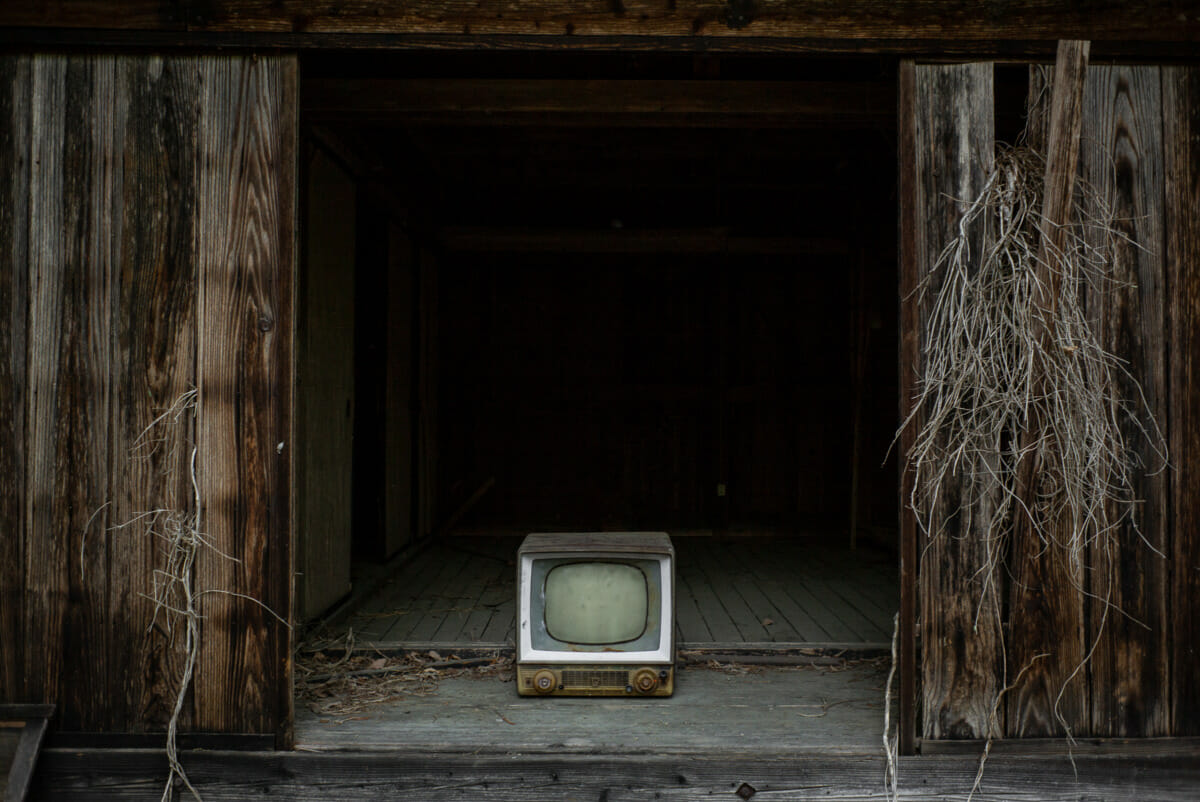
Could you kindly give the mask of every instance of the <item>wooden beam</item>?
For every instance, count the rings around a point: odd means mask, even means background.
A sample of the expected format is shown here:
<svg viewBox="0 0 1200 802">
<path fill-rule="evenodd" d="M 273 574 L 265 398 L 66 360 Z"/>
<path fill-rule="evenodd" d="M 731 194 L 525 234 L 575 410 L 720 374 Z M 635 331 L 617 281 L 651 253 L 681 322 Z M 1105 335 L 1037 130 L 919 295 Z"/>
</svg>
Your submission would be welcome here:
<svg viewBox="0 0 1200 802">
<path fill-rule="evenodd" d="M 1084 658 L 1084 596 L 1079 590 L 1085 582 L 1082 551 L 1063 547 L 1072 542 L 1069 531 L 1060 532 L 1055 525 L 1069 527 L 1069 522 L 1034 522 L 1029 511 L 1036 509 L 1037 480 L 1042 467 L 1036 456 L 1036 441 L 1044 436 L 1045 422 L 1034 416 L 1019 437 L 1023 456 L 1015 468 L 1015 495 L 1023 501 L 1013 519 L 1012 549 L 1011 622 L 1008 649 L 1008 677 L 1019 677 L 1007 697 L 1007 734 L 1016 737 L 1061 735 L 1064 725 L 1074 732 L 1089 731 L 1084 675 L 1076 670 Z M 1051 272 L 1045 253 L 1061 253 L 1070 216 L 1083 115 L 1083 97 L 1089 50 L 1088 42 L 1061 42 L 1053 80 L 1049 123 L 1046 133 L 1045 190 L 1042 213 L 1047 222 L 1040 247 L 1037 285 L 1043 294 L 1035 303 L 1041 312 L 1038 336 L 1046 346 L 1053 335 L 1053 306 L 1058 296 L 1057 279 Z M 1035 365 L 1033 397 L 1043 396 L 1046 380 L 1045 365 Z"/>
<path fill-rule="evenodd" d="M 333 4 L 315 4 L 301 0 L 262 3 L 257 0 L 92 0 L 68 3 L 43 0 L 9 0 L 0 7 L 0 26 L 274 34 L 294 37 L 312 33 L 382 36 L 402 34 L 444 35 L 514 35 L 582 39 L 605 36 L 663 36 L 702 41 L 771 38 L 801 40 L 952 40 L 956 41 L 1076 39 L 1189 42 L 1200 38 L 1200 13 L 1185 3 L 1080 3 L 1074 0 L 1006 0 L 1001 9 L 953 0 L 759 0 L 735 14 L 725 0 L 533 0 L 517 3 L 507 0 L 350 0 Z"/>
<path fill-rule="evenodd" d="M 459 753 L 415 749 L 366 752 L 257 752 L 197 751 L 180 755 L 191 780 L 205 799 L 248 800 L 279 797 L 304 802 L 358 798 L 419 798 L 430 802 L 466 798 L 487 802 L 547 802 L 564 799 L 732 799 L 743 785 L 766 798 L 808 798 L 833 793 L 838 799 L 889 800 L 883 781 L 883 755 L 784 751 L 779 752 L 749 755 L 730 750 L 717 753 L 664 753 L 655 749 L 631 755 L 594 754 L 568 748 L 545 754 L 514 755 L 487 750 Z M 993 754 L 976 799 L 984 802 L 1023 799 L 1063 802 L 1089 798 L 1126 802 L 1153 799 L 1162 802 L 1192 802 L 1200 777 L 1200 765 L 1193 754 L 1062 754 L 1046 755 L 1035 749 L 1012 754 Z M 146 778 L 164 776 L 168 768 L 161 750 L 54 750 L 43 750 L 32 794 L 36 799 L 85 801 L 105 799 L 158 800 L 162 789 Z M 978 768 L 978 750 L 969 754 L 906 757 L 899 760 L 900 799 L 966 798 Z"/>
<path fill-rule="evenodd" d="M 995 734 L 991 707 L 1000 690 L 1002 650 L 1000 622 L 1001 598 L 986 571 L 992 557 L 986 533 L 999 488 L 971 487 L 996 471 L 984 454 L 945 478 L 931 510 L 930 532 L 923 538 L 919 568 L 922 659 L 923 736 L 929 738 L 980 738 Z M 922 291 L 902 295 L 901 392 L 911 392 L 919 372 L 933 306 L 946 275 L 933 269 L 946 243 L 965 232 L 973 253 L 983 250 L 984 226 L 978 221 L 963 233 L 959 227 L 968 202 L 981 191 L 991 168 L 994 150 L 993 67 L 989 63 L 916 67 L 913 81 L 911 151 L 901 154 L 901 185 L 909 193 L 902 206 L 902 226 L 912 224 L 915 242 L 901 247 L 913 264 L 902 267 L 902 294 L 915 280 Z M 910 134 L 904 132 L 902 142 L 909 146 Z M 915 325 L 917 342 L 908 338 Z M 976 499 L 968 510 L 964 499 Z M 921 420 L 908 424 L 920 428 Z"/>
<path fill-rule="evenodd" d="M 1096 66 L 1089 69 L 1085 87 L 1078 178 L 1097 189 L 1122 236 L 1113 248 L 1103 284 L 1087 283 L 1079 292 L 1103 349 L 1118 356 L 1126 369 L 1112 373 L 1113 391 L 1118 399 L 1141 398 L 1164 434 L 1169 436 L 1168 364 L 1170 353 L 1180 344 L 1168 337 L 1167 248 L 1165 237 L 1162 69 L 1152 66 Z M 1114 528 L 1092 541 L 1088 560 L 1090 597 L 1106 601 L 1088 604 L 1088 630 L 1084 644 L 1093 649 L 1089 665 L 1090 734 L 1098 736 L 1160 736 L 1176 734 L 1170 716 L 1171 660 L 1171 561 L 1162 556 L 1171 552 L 1170 475 L 1157 437 L 1147 435 L 1134 420 L 1145 417 L 1138 408 L 1118 418 L 1122 440 L 1137 466 L 1128 477 L 1138 506 L 1124 518 L 1116 503 L 1107 511 Z M 1090 230 L 1090 243 L 1102 248 L 1105 235 L 1094 228 Z"/>
<path fill-rule="evenodd" d="M 916 119 L 918 111 L 916 92 L 916 66 L 912 60 L 900 64 L 898 115 L 899 252 L 898 373 L 898 421 L 907 421 L 913 410 L 920 364 L 920 317 L 915 298 L 922 270 L 917 266 L 919 205 L 916 142 Z M 905 460 L 916 441 L 917 430 L 914 425 L 905 427 L 900 431 L 897 458 L 901 460 L 899 498 L 899 570 L 900 600 L 898 646 L 899 697 L 898 748 L 901 755 L 914 754 L 917 734 L 917 627 L 919 534 L 915 513 L 909 503 L 916 475 Z"/>
<path fill-rule="evenodd" d="M 1200 645 L 1195 633 L 1200 632 L 1200 509 L 1200 405 L 1196 401 L 1200 378 L 1200 68 L 1171 68 L 1163 71 L 1166 240 L 1166 282 L 1168 341 L 1168 420 L 1169 452 L 1174 470 L 1169 473 L 1171 530 L 1169 559 L 1172 664 L 1170 670 L 1173 732 L 1179 734 L 1200 735 Z"/>
<path fill-rule="evenodd" d="M 889 83 L 764 81 L 491 79 L 314 79 L 304 84 L 302 113 L 313 122 L 402 122 L 407 125 L 502 125 L 675 126 L 684 123 L 712 127 L 739 126 L 751 120 L 755 126 L 811 124 L 849 126 L 890 123 L 894 116 L 895 88 Z"/>
<path fill-rule="evenodd" d="M 567 229 L 531 229 L 472 227 L 445 227 L 439 230 L 438 241 L 448 251 L 472 252 L 565 253 L 621 254 L 654 253 L 697 254 L 713 253 L 794 255 L 798 257 L 845 256 L 850 252 L 845 240 L 832 237 L 819 238 L 751 236 L 740 236 L 723 229 L 665 229 L 643 230 Z"/>
<path fill-rule="evenodd" d="M 203 504 L 201 527 L 212 547 L 201 550 L 195 563 L 202 631 L 194 685 L 196 728 L 213 732 L 275 733 L 285 743 L 291 736 L 291 595 L 293 568 L 290 494 L 294 440 L 291 427 L 296 209 L 296 98 L 298 66 L 295 56 L 207 57 L 201 59 L 202 92 L 198 130 L 200 165 L 196 244 L 199 261 L 197 381 L 200 404 L 198 419 L 198 492 Z"/>
</svg>

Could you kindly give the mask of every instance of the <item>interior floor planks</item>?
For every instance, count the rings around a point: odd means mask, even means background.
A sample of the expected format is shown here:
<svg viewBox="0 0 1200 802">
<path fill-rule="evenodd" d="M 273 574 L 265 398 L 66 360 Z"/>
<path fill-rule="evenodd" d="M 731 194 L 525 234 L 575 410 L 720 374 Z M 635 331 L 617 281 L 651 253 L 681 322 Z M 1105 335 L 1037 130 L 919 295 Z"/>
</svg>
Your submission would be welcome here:
<svg viewBox="0 0 1200 802">
<path fill-rule="evenodd" d="M 813 539 L 751 536 L 677 536 L 676 637 L 690 646 L 709 644 L 754 644 L 754 648 L 816 644 L 877 644 L 889 642 L 899 597 L 895 563 L 884 553 L 868 549 L 849 550 L 814 544 Z M 512 643 L 514 630 L 515 558 L 520 536 L 454 536 L 438 539 L 403 566 L 346 622 L 363 648 L 402 650 L 406 644 L 439 644 L 446 648 Z"/>
</svg>

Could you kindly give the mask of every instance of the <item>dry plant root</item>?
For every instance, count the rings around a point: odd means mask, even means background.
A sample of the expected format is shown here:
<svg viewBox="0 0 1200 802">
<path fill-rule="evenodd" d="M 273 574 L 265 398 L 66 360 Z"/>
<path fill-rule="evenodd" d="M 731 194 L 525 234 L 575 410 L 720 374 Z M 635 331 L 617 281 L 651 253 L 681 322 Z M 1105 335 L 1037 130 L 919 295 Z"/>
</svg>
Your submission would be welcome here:
<svg viewBox="0 0 1200 802">
<path fill-rule="evenodd" d="M 192 388 L 183 393 L 142 431 L 131 449 L 132 458 L 145 458 L 161 449 L 167 449 L 163 465 L 175 465 L 182 449 L 188 449 L 188 497 L 179 501 L 178 508 L 164 507 L 137 512 L 127 521 L 111 526 L 109 531 L 124 531 L 154 538 L 160 542 L 161 566 L 153 571 L 153 585 L 142 596 L 153 602 L 154 610 L 149 630 L 160 629 L 172 642 L 181 629 L 184 640 L 184 664 L 167 728 L 165 749 L 170 770 L 161 799 L 166 802 L 172 799 L 176 782 L 181 783 L 198 802 L 202 797 L 190 781 L 178 755 L 177 742 L 178 723 L 192 682 L 199 654 L 201 616 L 198 607 L 199 599 L 210 592 L 231 595 L 256 603 L 287 626 L 286 621 L 256 599 L 221 589 L 199 589 L 196 583 L 195 562 L 202 549 L 234 562 L 241 562 L 216 548 L 202 533 L 200 515 L 202 502 L 197 473 L 198 446 L 193 442 L 194 422 L 199 406 L 198 391 Z"/>
<path fill-rule="evenodd" d="M 1132 531 L 1152 548 L 1137 528 L 1134 471 L 1164 469 L 1167 463 L 1164 438 L 1144 397 L 1121 398 L 1117 381 L 1140 388 L 1120 357 L 1104 349 L 1085 312 L 1083 297 L 1129 290 L 1112 278 L 1116 248 L 1134 245 L 1119 229 L 1107 200 L 1092 186 L 1077 180 L 1069 224 L 1056 232 L 1062 249 L 1043 249 L 1051 223 L 1042 215 L 1045 165 L 1041 154 L 1024 144 L 997 147 L 993 168 L 978 198 L 966 199 L 958 234 L 943 251 L 917 291 L 929 309 L 917 399 L 902 429 L 921 423 L 907 459 L 915 478 L 909 502 L 928 544 L 948 535 L 935 511 L 950 487 L 960 488 L 960 510 L 990 509 L 983 535 L 985 559 L 976 576 L 983 589 L 975 617 L 1001 608 L 1014 522 L 1028 526 L 1045 550 L 1053 548 L 1072 555 L 1113 554 L 1121 531 Z M 995 700 L 979 774 L 1000 728 L 996 715 L 1004 695 L 1019 682 L 1028 665 L 1010 683 L 1001 639 L 1004 674 Z M 1102 590 L 1076 587 L 1103 610 L 1095 641 L 1062 688 L 1083 670 L 1103 632 L 1113 600 Z M 1162 465 L 1144 466 L 1122 432 L 1137 430 L 1157 453 Z M 1022 492 L 1018 472 L 1031 461 L 1038 468 L 1035 493 Z M 1072 731 L 1056 705 L 1055 713 L 1069 740 Z M 1038 274 L 1051 276 L 1050 286 L 1043 286 Z M 971 242 L 983 242 L 979 252 L 972 251 Z M 967 236 L 983 228 L 983 238 Z"/>
</svg>

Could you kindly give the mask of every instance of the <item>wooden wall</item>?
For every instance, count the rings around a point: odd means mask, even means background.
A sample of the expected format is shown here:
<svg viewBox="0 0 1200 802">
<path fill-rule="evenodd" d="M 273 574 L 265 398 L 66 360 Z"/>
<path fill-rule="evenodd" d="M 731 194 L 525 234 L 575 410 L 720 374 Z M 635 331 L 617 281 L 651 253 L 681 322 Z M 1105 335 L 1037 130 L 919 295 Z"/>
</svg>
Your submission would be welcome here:
<svg viewBox="0 0 1200 802">
<path fill-rule="evenodd" d="M 319 149 L 308 162 L 304 267 L 299 287 L 297 338 L 296 474 L 297 602 L 298 620 L 306 621 L 325 610 L 350 591 L 353 435 L 355 422 L 355 362 L 356 188 L 353 180 Z"/>
<path fill-rule="evenodd" d="M 986 597 L 979 570 L 988 556 L 970 532 L 985 509 L 962 509 L 953 493 L 938 508 L 955 536 L 920 544 L 921 735 L 926 738 L 1026 737 L 1063 734 L 1125 737 L 1196 734 L 1198 726 L 1196 680 L 1200 659 L 1193 645 L 1199 609 L 1196 505 L 1200 492 L 1195 381 L 1200 318 L 1196 269 L 1200 162 L 1197 158 L 1198 76 L 1194 69 L 1090 67 L 1084 89 L 1078 177 L 1108 191 L 1128 243 L 1118 249 L 1114 285 L 1085 291 L 1088 314 L 1105 347 L 1127 361 L 1171 448 L 1171 468 L 1164 470 L 1153 440 L 1131 425 L 1123 433 L 1144 466 L 1134 479 L 1140 537 L 1130 521 L 1119 530 L 1115 549 L 1094 547 L 1074 564 L 1059 548 L 1017 538 L 1005 555 L 1007 586 Z M 972 196 L 992 149 L 990 65 L 907 67 L 914 90 L 902 114 L 913 149 L 900 157 L 914 160 L 916 178 L 904 200 L 916 213 L 902 270 L 904 287 L 922 279 L 957 222 L 961 207 L 950 199 Z M 903 343 L 902 370 L 915 373 L 926 333 L 923 327 Z M 1003 685 L 1005 660 L 1009 679 L 1033 665 L 1004 696 L 994 728 L 989 721 L 992 701 Z M 914 294 L 905 298 L 908 320 L 924 320 L 925 307 Z M 1117 391 L 1136 404 L 1138 391 L 1128 378 L 1120 378 Z M 1113 608 L 1098 601 L 1111 593 Z"/>
<path fill-rule="evenodd" d="M 191 506 L 190 443 L 195 442 L 197 487 L 202 503 L 200 528 L 212 546 L 197 558 L 194 583 L 201 589 L 202 641 L 192 696 L 181 723 L 199 730 L 271 733 L 287 727 L 290 715 L 289 632 L 261 607 L 231 593 L 257 598 L 286 619 L 290 613 L 289 493 L 296 68 L 292 57 L 207 57 L 7 55 L 0 59 L 0 533 L 0 700 L 57 703 L 63 729 L 139 731 L 164 727 L 183 665 L 182 633 L 168 634 L 147 599 L 164 556 L 158 540 L 139 525 L 115 528 L 149 509 Z M 198 391 L 199 406 L 160 448 L 138 448 L 138 437 L 151 421 L 191 387 Z"/>
</svg>

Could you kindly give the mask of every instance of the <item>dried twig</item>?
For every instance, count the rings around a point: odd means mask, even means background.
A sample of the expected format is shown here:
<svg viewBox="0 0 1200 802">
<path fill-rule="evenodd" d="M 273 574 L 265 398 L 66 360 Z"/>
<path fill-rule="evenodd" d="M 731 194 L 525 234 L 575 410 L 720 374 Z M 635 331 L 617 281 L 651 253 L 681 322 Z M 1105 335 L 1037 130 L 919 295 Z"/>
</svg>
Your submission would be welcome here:
<svg viewBox="0 0 1200 802">
<path fill-rule="evenodd" d="M 1112 275 L 1117 249 L 1136 245 L 1122 232 L 1109 203 L 1095 187 L 1077 180 L 1068 224 L 1060 225 L 1043 216 L 1045 166 L 1042 155 L 1029 145 L 998 146 L 994 166 L 978 197 L 966 200 L 958 235 L 948 244 L 917 291 L 929 308 L 918 396 L 900 430 L 921 422 L 907 459 L 915 475 L 909 502 L 929 546 L 947 535 L 939 507 L 953 486 L 958 488 L 960 513 L 988 510 L 980 534 L 984 560 L 975 577 L 981 589 L 975 618 L 1002 608 L 1006 548 L 1018 518 L 1042 545 L 1036 560 L 1048 549 L 1075 556 L 1114 554 L 1119 532 L 1131 531 L 1152 549 L 1137 527 L 1135 471 L 1160 469 L 1167 464 L 1165 440 L 1137 382 L 1122 359 L 1102 347 L 1084 308 L 1084 297 L 1126 290 Z M 1072 733 L 1058 706 L 1064 690 L 1086 665 L 1100 640 L 1112 601 L 1108 589 L 1083 587 L 1083 571 L 1074 590 L 1096 602 L 1101 615 L 1094 642 L 1060 687 L 1054 712 L 1069 739 Z M 999 725 L 995 713 L 1004 694 L 1019 682 L 1031 663 L 1009 684 L 1006 674 L 994 701 L 980 773 Z M 1145 466 L 1125 437 L 1136 431 L 1161 462 L 1161 466 Z M 1036 493 L 1025 493 L 1018 469 L 1037 464 Z M 1136 398 L 1121 398 L 1118 384 L 1137 388 Z M 971 232 L 984 232 L 978 252 L 972 250 Z M 1001 658 L 1007 660 L 1001 627 Z"/>
</svg>

